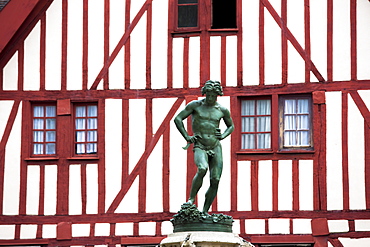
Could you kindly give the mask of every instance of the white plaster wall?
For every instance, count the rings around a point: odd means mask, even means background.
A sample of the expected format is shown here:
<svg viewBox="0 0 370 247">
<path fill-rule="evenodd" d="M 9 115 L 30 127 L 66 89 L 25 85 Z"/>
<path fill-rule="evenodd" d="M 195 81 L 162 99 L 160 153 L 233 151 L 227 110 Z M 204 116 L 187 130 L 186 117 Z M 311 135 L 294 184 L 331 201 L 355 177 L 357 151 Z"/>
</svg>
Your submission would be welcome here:
<svg viewBox="0 0 370 247">
<path fill-rule="evenodd" d="M 24 45 L 24 90 L 39 90 L 40 86 L 40 20 L 25 40 Z"/>
<path fill-rule="evenodd" d="M 21 123 L 22 119 L 21 115 L 22 109 L 22 104 L 20 104 L 15 121 L 14 122 L 7 144 L 5 152 L 5 165 L 4 172 L 3 211 L 3 215 L 18 215 L 19 211 L 19 203 L 20 181 L 20 166 L 21 162 L 20 158 L 21 142 Z"/>
<path fill-rule="evenodd" d="M 106 199 L 105 203 L 106 211 L 121 188 L 122 172 L 122 107 L 122 99 L 107 99 L 105 102 L 105 137 L 106 141 L 105 146 L 105 159 L 106 163 L 105 168 Z"/>
<path fill-rule="evenodd" d="M 327 204 L 328 210 L 339 210 L 343 209 L 343 200 L 342 165 L 342 97 L 342 92 L 327 92 L 326 95 L 327 129 L 327 139 L 326 137 L 327 145 L 327 188 Z"/>
<path fill-rule="evenodd" d="M 365 168 L 364 139 L 364 120 L 356 105 L 354 103 L 350 96 L 348 99 L 348 164 L 349 186 L 349 193 L 350 209 L 366 209 L 365 190 L 365 179 L 364 172 Z"/>
</svg>

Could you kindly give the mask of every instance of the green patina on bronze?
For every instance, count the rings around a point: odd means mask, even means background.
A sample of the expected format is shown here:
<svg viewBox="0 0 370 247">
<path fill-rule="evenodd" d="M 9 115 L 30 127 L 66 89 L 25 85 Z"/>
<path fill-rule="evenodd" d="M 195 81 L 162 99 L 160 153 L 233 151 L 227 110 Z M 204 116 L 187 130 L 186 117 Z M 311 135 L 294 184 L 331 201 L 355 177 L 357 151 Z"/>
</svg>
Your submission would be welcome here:
<svg viewBox="0 0 370 247">
<path fill-rule="evenodd" d="M 217 101 L 217 97 L 223 95 L 222 88 L 219 81 L 208 80 L 202 89 L 202 95 L 206 96 L 204 99 L 192 101 L 175 117 L 174 121 L 177 128 L 187 142 L 186 150 L 192 144 L 194 144 L 193 150 L 194 152 L 194 161 L 198 169 L 196 174 L 193 179 L 189 198 L 187 203 L 183 204 L 182 208 L 185 212 L 180 211 L 172 222 L 177 232 L 187 228 L 191 225 L 192 230 L 197 230 L 220 231 L 231 232 L 232 220 L 231 216 L 219 215 L 210 215 L 207 213 L 216 196 L 223 167 L 222 148 L 220 142 L 234 131 L 234 125 L 228 109 L 220 105 Z M 201 216 L 195 217 L 198 213 L 192 209 L 196 206 L 190 208 L 185 205 L 193 205 L 197 194 L 202 185 L 204 177 L 209 169 L 210 175 L 210 185 L 206 193 L 202 212 L 198 211 Z M 190 136 L 184 127 L 183 120 L 190 116 L 192 117 L 192 129 L 194 134 Z M 222 119 L 226 125 L 226 129 L 222 134 L 219 126 Z M 188 216 L 198 219 L 189 221 L 179 219 Z"/>
<path fill-rule="evenodd" d="M 181 210 L 171 219 L 171 221 L 174 227 L 174 232 L 200 231 L 205 231 L 228 232 L 232 232 L 232 228 L 233 218 L 230 216 L 222 214 L 206 214 L 199 211 L 197 207 L 193 204 L 186 202 L 181 206 Z"/>
</svg>

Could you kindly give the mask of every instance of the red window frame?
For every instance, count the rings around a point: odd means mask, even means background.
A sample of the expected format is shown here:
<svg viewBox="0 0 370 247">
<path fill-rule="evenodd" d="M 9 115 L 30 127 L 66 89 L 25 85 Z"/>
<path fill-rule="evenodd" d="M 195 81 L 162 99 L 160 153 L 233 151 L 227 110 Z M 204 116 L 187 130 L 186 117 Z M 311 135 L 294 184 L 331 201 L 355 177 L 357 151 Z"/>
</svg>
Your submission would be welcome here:
<svg viewBox="0 0 370 247">
<path fill-rule="evenodd" d="M 220 7 L 215 7 L 216 13 L 214 13 L 213 4 L 212 0 L 197 0 L 197 3 L 179 3 L 179 0 L 170 0 L 170 6 L 171 11 L 169 17 L 173 20 L 169 23 L 172 23 L 172 31 L 180 36 L 181 36 L 181 33 L 192 33 L 192 35 L 196 35 L 200 33 L 200 31 L 207 31 L 219 33 L 226 33 L 235 34 L 238 30 L 238 24 L 237 17 L 241 14 L 241 10 L 238 11 L 241 5 L 241 0 L 233 0 L 234 7 L 231 8 L 231 10 L 235 9 L 235 13 L 231 12 L 230 17 L 223 15 L 222 18 L 225 19 L 235 18 L 235 27 L 220 27 L 220 21 L 215 27 L 213 19 L 215 14 L 219 16 L 220 11 Z M 197 26 L 188 26 L 190 27 L 183 26 L 179 27 L 179 8 L 186 6 L 197 6 Z M 228 20 L 227 23 L 231 23 Z"/>
<path fill-rule="evenodd" d="M 251 98 L 245 98 L 241 100 L 241 139 L 241 150 L 250 151 L 272 150 L 271 148 L 272 136 L 271 119 L 272 121 L 271 102 L 271 97 L 253 97 Z M 268 114 L 258 114 L 258 106 L 257 101 L 268 100 L 270 101 L 270 113 Z M 269 131 L 260 131 L 258 130 L 258 126 L 259 118 L 264 118 L 266 117 L 270 117 L 270 122 Z M 259 146 L 258 135 L 259 135 L 263 134 L 270 134 L 270 143 L 269 147 L 259 148 L 257 147 Z M 254 101 L 254 109 L 253 114 L 244 114 L 243 116 L 243 106 L 242 106 L 244 101 Z M 253 148 L 244 148 L 243 145 L 243 135 L 253 135 L 254 137 L 254 143 Z M 253 118 L 254 128 L 252 131 L 243 131 L 243 120 L 246 118 Z"/>
<path fill-rule="evenodd" d="M 200 26 L 200 22 L 199 24 L 200 18 L 200 11 L 199 7 L 200 7 L 199 1 L 202 1 L 200 0 L 193 0 L 197 2 L 195 3 L 179 3 L 179 0 L 175 0 L 176 10 L 176 22 L 175 26 L 177 30 L 199 30 Z M 196 15 L 197 17 L 197 21 L 196 19 L 197 25 L 195 26 L 188 26 L 190 27 L 184 26 L 180 27 L 179 24 L 180 24 L 179 13 L 180 8 L 187 7 L 192 7 L 190 6 L 195 6 L 197 7 L 197 11 Z"/>
<path fill-rule="evenodd" d="M 73 106 L 73 149 L 74 155 L 81 156 L 98 156 L 98 103 L 93 102 L 91 103 L 75 103 Z M 91 109 L 94 108 L 94 112 L 89 112 L 89 109 Z"/>
<path fill-rule="evenodd" d="M 57 156 L 57 115 L 56 113 L 57 109 L 55 103 L 31 103 L 31 124 L 32 128 L 31 137 L 31 156 L 38 156 L 36 157 L 45 156 Z M 54 108 L 53 112 L 47 111 L 47 108 L 51 109 Z M 36 107 L 43 110 L 36 112 Z M 49 151 L 53 149 L 53 152 Z"/>
<path fill-rule="evenodd" d="M 313 114 L 312 107 L 312 99 L 311 95 L 301 95 L 285 95 L 280 97 L 279 102 L 279 117 L 281 122 L 280 127 L 279 136 L 280 134 L 280 143 L 279 141 L 280 150 L 295 150 L 293 149 L 302 150 L 313 150 L 313 142 L 312 137 L 313 129 L 312 112 Z M 294 132 L 297 134 L 301 131 L 308 132 L 308 139 L 309 145 L 293 145 L 285 146 L 285 139 L 284 132 Z M 285 123 L 285 116 L 295 116 L 296 118 L 299 116 L 308 116 L 308 130 L 300 130 L 297 126 L 295 130 L 286 130 Z M 300 113 L 296 112 L 291 114 L 285 113 L 285 100 L 295 100 L 297 104 L 299 100 L 303 100 L 301 99 L 308 100 L 308 113 Z"/>
</svg>

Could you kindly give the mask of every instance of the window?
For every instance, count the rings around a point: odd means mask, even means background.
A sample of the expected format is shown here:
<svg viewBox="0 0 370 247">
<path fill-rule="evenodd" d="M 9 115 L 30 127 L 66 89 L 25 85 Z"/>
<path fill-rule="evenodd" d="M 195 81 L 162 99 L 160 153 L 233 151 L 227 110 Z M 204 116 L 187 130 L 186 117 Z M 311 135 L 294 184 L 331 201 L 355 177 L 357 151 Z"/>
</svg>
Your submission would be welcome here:
<svg viewBox="0 0 370 247">
<path fill-rule="evenodd" d="M 92 154 L 97 154 L 97 146 L 98 140 L 97 133 L 98 125 L 97 127 L 98 119 L 97 104 L 76 104 L 74 108 L 74 117 L 75 115 L 74 128 L 75 136 L 74 140 L 75 154 L 79 155 Z"/>
<path fill-rule="evenodd" d="M 182 28 L 197 27 L 198 25 L 198 0 L 178 0 L 178 28 Z"/>
<path fill-rule="evenodd" d="M 287 97 L 282 99 L 282 119 L 283 123 L 281 133 L 283 141 L 283 148 L 309 147 L 310 147 L 311 143 L 310 108 L 310 99 L 307 97 Z"/>
<path fill-rule="evenodd" d="M 234 28 L 236 28 L 237 27 L 236 22 L 236 0 L 227 0 L 229 1 L 221 0 L 213 0 L 212 3 L 212 29 Z"/>
<path fill-rule="evenodd" d="M 47 104 L 43 105 L 39 104 L 32 105 L 32 136 L 33 134 L 32 143 L 32 155 L 56 155 L 56 105 Z"/>
<path fill-rule="evenodd" d="M 312 150 L 313 146 L 312 137 L 312 109 L 311 111 L 312 100 L 310 95 L 286 95 L 274 98 L 274 103 L 271 97 L 250 97 L 241 99 L 241 125 L 240 129 L 241 139 L 241 150 L 248 151 L 267 151 L 300 150 Z M 272 108 L 273 104 L 276 107 Z"/>
<path fill-rule="evenodd" d="M 242 117 L 242 149 L 271 149 L 271 99 L 251 99 L 249 100 L 242 100 L 242 111 L 241 113 Z"/>
<path fill-rule="evenodd" d="M 211 7 L 206 0 L 173 0 L 175 2 L 177 17 L 176 25 L 174 29 L 178 31 L 199 31 L 203 26 L 209 29 L 233 29 L 237 28 L 237 20 L 236 16 L 237 10 L 237 0 L 211 0 Z"/>
</svg>

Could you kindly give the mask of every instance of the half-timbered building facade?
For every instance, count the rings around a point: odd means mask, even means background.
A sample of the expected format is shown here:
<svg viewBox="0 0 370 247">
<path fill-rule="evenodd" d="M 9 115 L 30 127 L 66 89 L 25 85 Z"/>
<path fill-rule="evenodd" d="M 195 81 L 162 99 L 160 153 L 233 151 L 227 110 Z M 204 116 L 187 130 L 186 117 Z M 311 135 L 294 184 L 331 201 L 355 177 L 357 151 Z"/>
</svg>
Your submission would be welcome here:
<svg viewBox="0 0 370 247">
<path fill-rule="evenodd" d="M 218 195 L 211 208 L 212 213 L 221 212 L 234 217 L 234 232 L 259 247 L 275 246 L 336 247 L 370 246 L 370 2 L 366 0 L 119 0 L 10 0 L 0 12 L 0 245 L 13 246 L 111 246 L 156 245 L 172 231 L 170 220 L 188 196 L 192 178 L 196 171 L 191 150 L 182 150 L 186 143 L 173 124 L 174 115 L 191 101 L 202 97 L 200 88 L 207 79 L 221 80 L 225 95 L 217 100 L 230 109 L 235 126 L 233 134 L 223 141 L 224 167 Z M 207 178 L 197 199 L 199 205 L 203 204 Z"/>
</svg>

